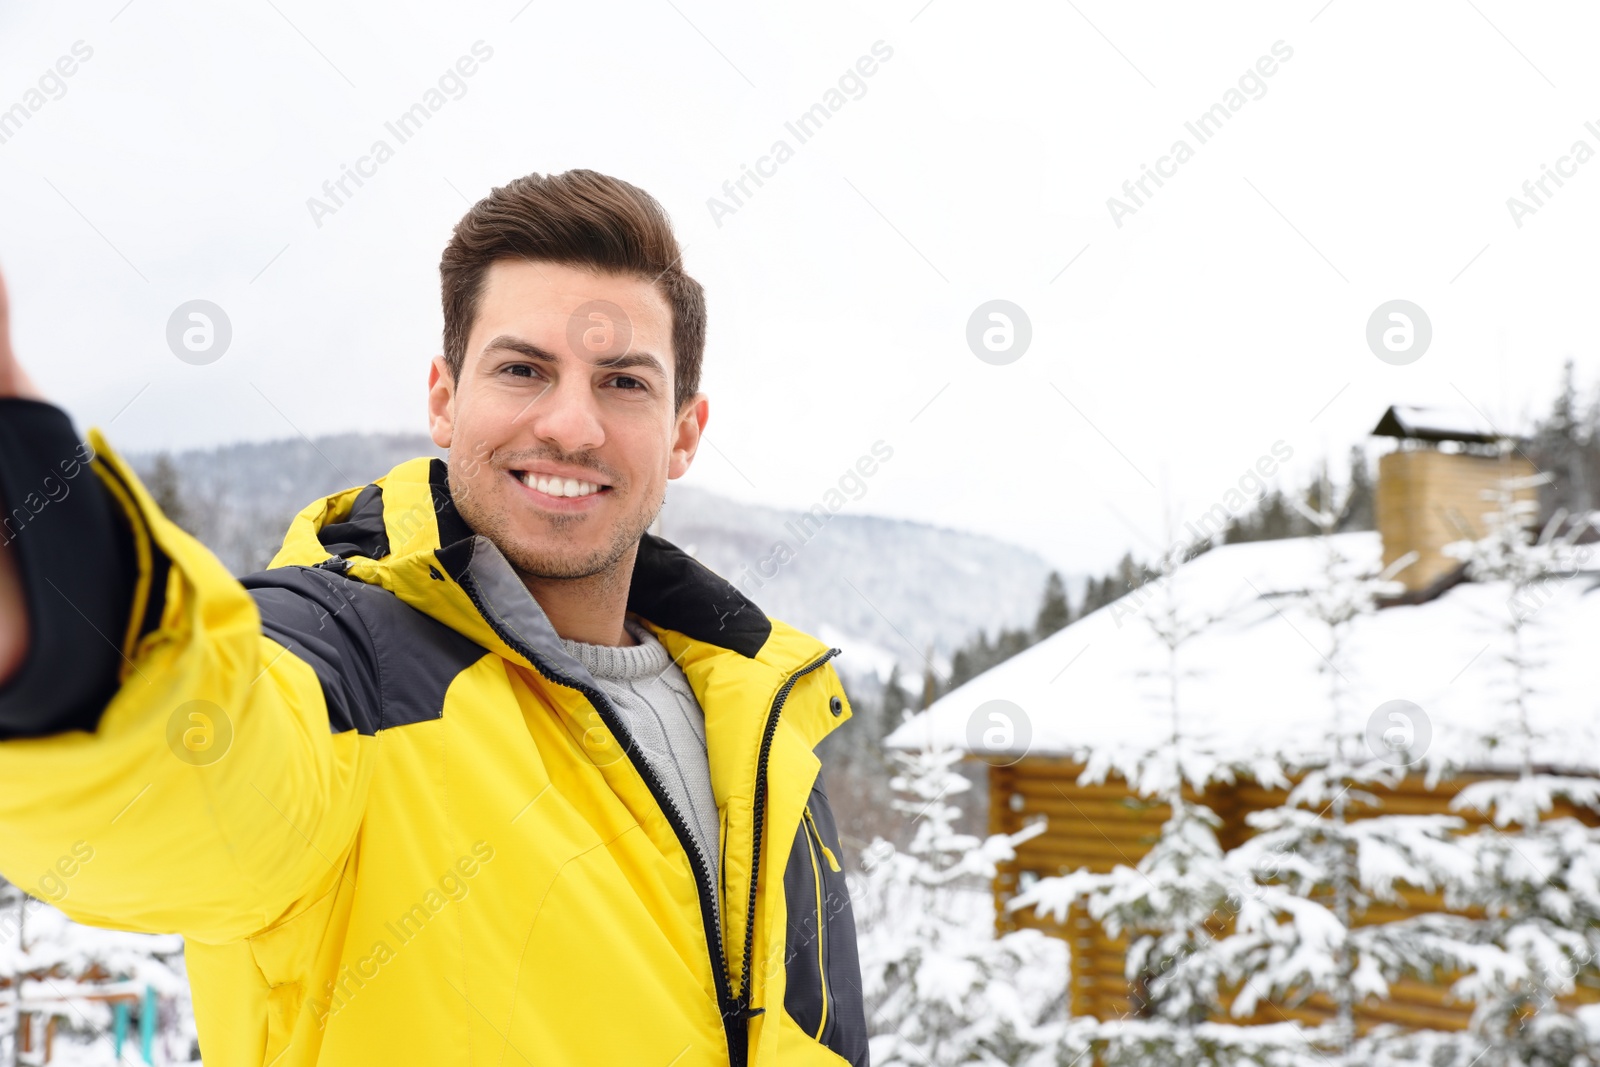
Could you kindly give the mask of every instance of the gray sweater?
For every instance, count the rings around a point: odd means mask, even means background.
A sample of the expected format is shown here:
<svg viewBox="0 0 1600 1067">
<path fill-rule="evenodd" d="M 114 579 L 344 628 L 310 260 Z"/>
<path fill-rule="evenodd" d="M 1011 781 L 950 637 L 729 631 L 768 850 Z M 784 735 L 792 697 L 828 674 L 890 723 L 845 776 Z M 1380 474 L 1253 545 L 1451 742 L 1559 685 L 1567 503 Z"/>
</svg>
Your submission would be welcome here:
<svg viewBox="0 0 1600 1067">
<path fill-rule="evenodd" d="M 707 861 L 714 886 L 719 882 L 719 814 L 710 778 L 703 712 L 687 679 L 660 641 L 632 618 L 625 618 L 624 627 L 640 643 L 633 646 L 614 646 L 583 643 L 562 639 L 567 651 L 588 669 L 617 710 L 625 727 L 684 816 Z"/>
</svg>

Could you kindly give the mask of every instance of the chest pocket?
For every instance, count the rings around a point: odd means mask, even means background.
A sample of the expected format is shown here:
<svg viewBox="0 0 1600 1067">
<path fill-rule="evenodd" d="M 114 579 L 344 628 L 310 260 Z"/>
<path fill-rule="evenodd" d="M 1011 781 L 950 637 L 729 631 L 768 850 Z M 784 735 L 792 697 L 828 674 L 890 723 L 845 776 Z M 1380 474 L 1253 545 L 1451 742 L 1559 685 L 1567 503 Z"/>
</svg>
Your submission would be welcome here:
<svg viewBox="0 0 1600 1067">
<path fill-rule="evenodd" d="M 784 885 L 787 914 L 784 1009 L 803 1031 L 850 1063 L 864 1065 L 867 1061 L 867 1035 L 854 921 L 835 823 L 826 797 L 817 785 L 809 796 L 785 870 Z"/>
</svg>

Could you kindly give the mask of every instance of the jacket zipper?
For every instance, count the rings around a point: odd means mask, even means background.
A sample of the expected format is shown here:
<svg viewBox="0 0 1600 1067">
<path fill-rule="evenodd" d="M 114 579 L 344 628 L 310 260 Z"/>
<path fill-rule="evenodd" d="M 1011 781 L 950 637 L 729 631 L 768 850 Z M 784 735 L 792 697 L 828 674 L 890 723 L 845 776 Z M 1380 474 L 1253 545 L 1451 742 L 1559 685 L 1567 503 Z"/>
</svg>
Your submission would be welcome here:
<svg viewBox="0 0 1600 1067">
<path fill-rule="evenodd" d="M 810 810 L 808 804 L 803 815 L 807 828 L 807 842 L 814 873 L 816 906 L 819 976 L 821 995 L 821 1009 L 819 1025 L 814 1037 L 820 1043 L 827 1024 L 829 1000 L 827 983 L 825 917 L 823 911 L 823 881 L 817 848 L 822 843 Z"/>
<path fill-rule="evenodd" d="M 646 760 L 635 760 L 630 753 L 629 758 L 668 819 L 691 862 L 694 871 L 704 926 L 715 957 L 714 975 L 732 1067 L 746 1067 L 748 1061 L 747 1020 L 740 1002 L 732 993 L 721 928 L 716 909 L 716 892 L 703 854 L 689 829 L 687 821 Z M 507 632 L 486 612 L 475 582 L 464 576 L 460 583 L 484 620 L 499 637 L 520 654 L 547 680 L 575 690 L 586 696 L 614 736 L 631 740 L 604 694 L 575 680 L 546 669 L 539 658 L 515 635 Z"/>
<path fill-rule="evenodd" d="M 797 670 L 787 678 L 775 697 L 766 724 L 759 752 L 753 799 L 753 848 L 743 954 L 741 958 L 742 974 L 741 988 L 737 999 L 745 1015 L 750 1014 L 750 963 L 753 952 L 754 930 L 766 794 L 768 761 L 771 747 L 784 703 L 793 687 L 800 678 L 823 665 L 842 650 L 831 647 L 822 656 Z"/>
<path fill-rule="evenodd" d="M 629 758 L 661 808 L 691 860 L 701 904 L 702 920 L 715 956 L 714 975 L 732 1067 L 748 1067 L 748 1019 L 752 1014 L 748 1001 L 748 980 L 742 995 L 733 995 L 725 946 L 716 909 L 716 891 L 704 857 L 685 818 L 646 760 L 635 761 L 630 753 Z M 788 677 L 775 699 L 759 756 L 755 802 L 754 847 L 744 961 L 748 979 L 748 960 L 753 947 L 753 930 L 767 759 L 781 706 L 798 678 L 818 667 L 842 650 L 834 648 Z M 465 575 L 458 581 L 487 625 L 510 647 L 518 652 L 546 679 L 584 694 L 616 738 L 629 737 L 604 693 L 547 669 L 519 637 L 504 630 L 485 608 L 475 582 Z"/>
</svg>

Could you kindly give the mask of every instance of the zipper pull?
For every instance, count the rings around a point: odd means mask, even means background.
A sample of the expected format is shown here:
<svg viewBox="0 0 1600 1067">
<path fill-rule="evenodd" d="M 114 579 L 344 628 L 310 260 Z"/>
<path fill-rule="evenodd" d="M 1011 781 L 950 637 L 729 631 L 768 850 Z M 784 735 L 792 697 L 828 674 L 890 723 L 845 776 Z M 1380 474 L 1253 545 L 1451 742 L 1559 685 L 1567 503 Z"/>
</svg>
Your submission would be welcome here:
<svg viewBox="0 0 1600 1067">
<path fill-rule="evenodd" d="M 824 843 L 814 817 L 808 805 L 804 808 L 804 818 L 810 824 L 815 840 L 828 862 L 830 869 L 836 873 L 841 872 L 841 867 L 830 849 Z"/>
</svg>

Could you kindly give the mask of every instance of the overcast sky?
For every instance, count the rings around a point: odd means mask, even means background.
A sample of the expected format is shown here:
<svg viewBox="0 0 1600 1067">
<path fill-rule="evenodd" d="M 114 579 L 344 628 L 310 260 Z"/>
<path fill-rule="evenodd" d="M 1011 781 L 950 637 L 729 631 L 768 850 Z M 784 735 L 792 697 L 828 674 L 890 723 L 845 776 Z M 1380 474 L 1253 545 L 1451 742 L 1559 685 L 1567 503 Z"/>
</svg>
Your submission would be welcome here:
<svg viewBox="0 0 1600 1067">
<path fill-rule="evenodd" d="M 811 506 L 880 438 L 894 451 L 850 509 L 986 532 L 1032 547 L 1071 571 L 1107 566 L 1128 546 L 1150 553 L 1166 522 L 1203 513 L 1281 440 L 1300 469 L 1361 439 L 1391 402 L 1469 405 L 1508 425 L 1544 408 L 1568 356 L 1594 381 L 1600 165 L 1574 144 L 1600 151 L 1600 74 L 1589 53 L 1600 19 L 1589 4 L 1514 5 L 1505 1 L 1188 4 L 895 2 L 761 6 L 672 0 L 629 3 L 315 4 L 304 0 L 99 0 L 68 5 L 0 3 L 0 109 L 24 108 L 0 144 L 0 259 L 12 288 L 18 350 L 46 392 L 123 448 L 179 447 L 359 429 L 422 429 L 427 362 L 441 346 L 436 264 L 451 227 L 472 201 L 516 175 L 588 166 L 648 188 L 670 211 L 711 311 L 704 382 L 711 423 L 688 482 L 766 504 Z M 224 309 L 233 337 L 222 357 L 200 366 L 176 358 L 166 336 L 173 311 L 197 298 Z M 1418 305 L 1432 324 L 1429 347 L 1409 364 L 1380 360 L 1366 340 L 1369 317 L 1391 299 Z M 1010 363 L 981 360 L 968 343 L 969 318 L 989 300 L 1007 300 L 1028 316 L 1032 342 Z M 335 211 L 315 217 L 307 202 L 383 139 L 394 151 Z M 421 131 L 402 143 L 386 128 L 478 46 L 473 75 L 446 83 Z M 728 213 L 707 202 L 758 162 L 770 175 Z M 806 141 L 785 126 L 820 103 L 830 116 Z M 1567 172 L 1533 203 L 1521 189 L 1548 168 Z M 1148 167 L 1168 173 L 1133 199 L 1122 190 Z"/>
</svg>

